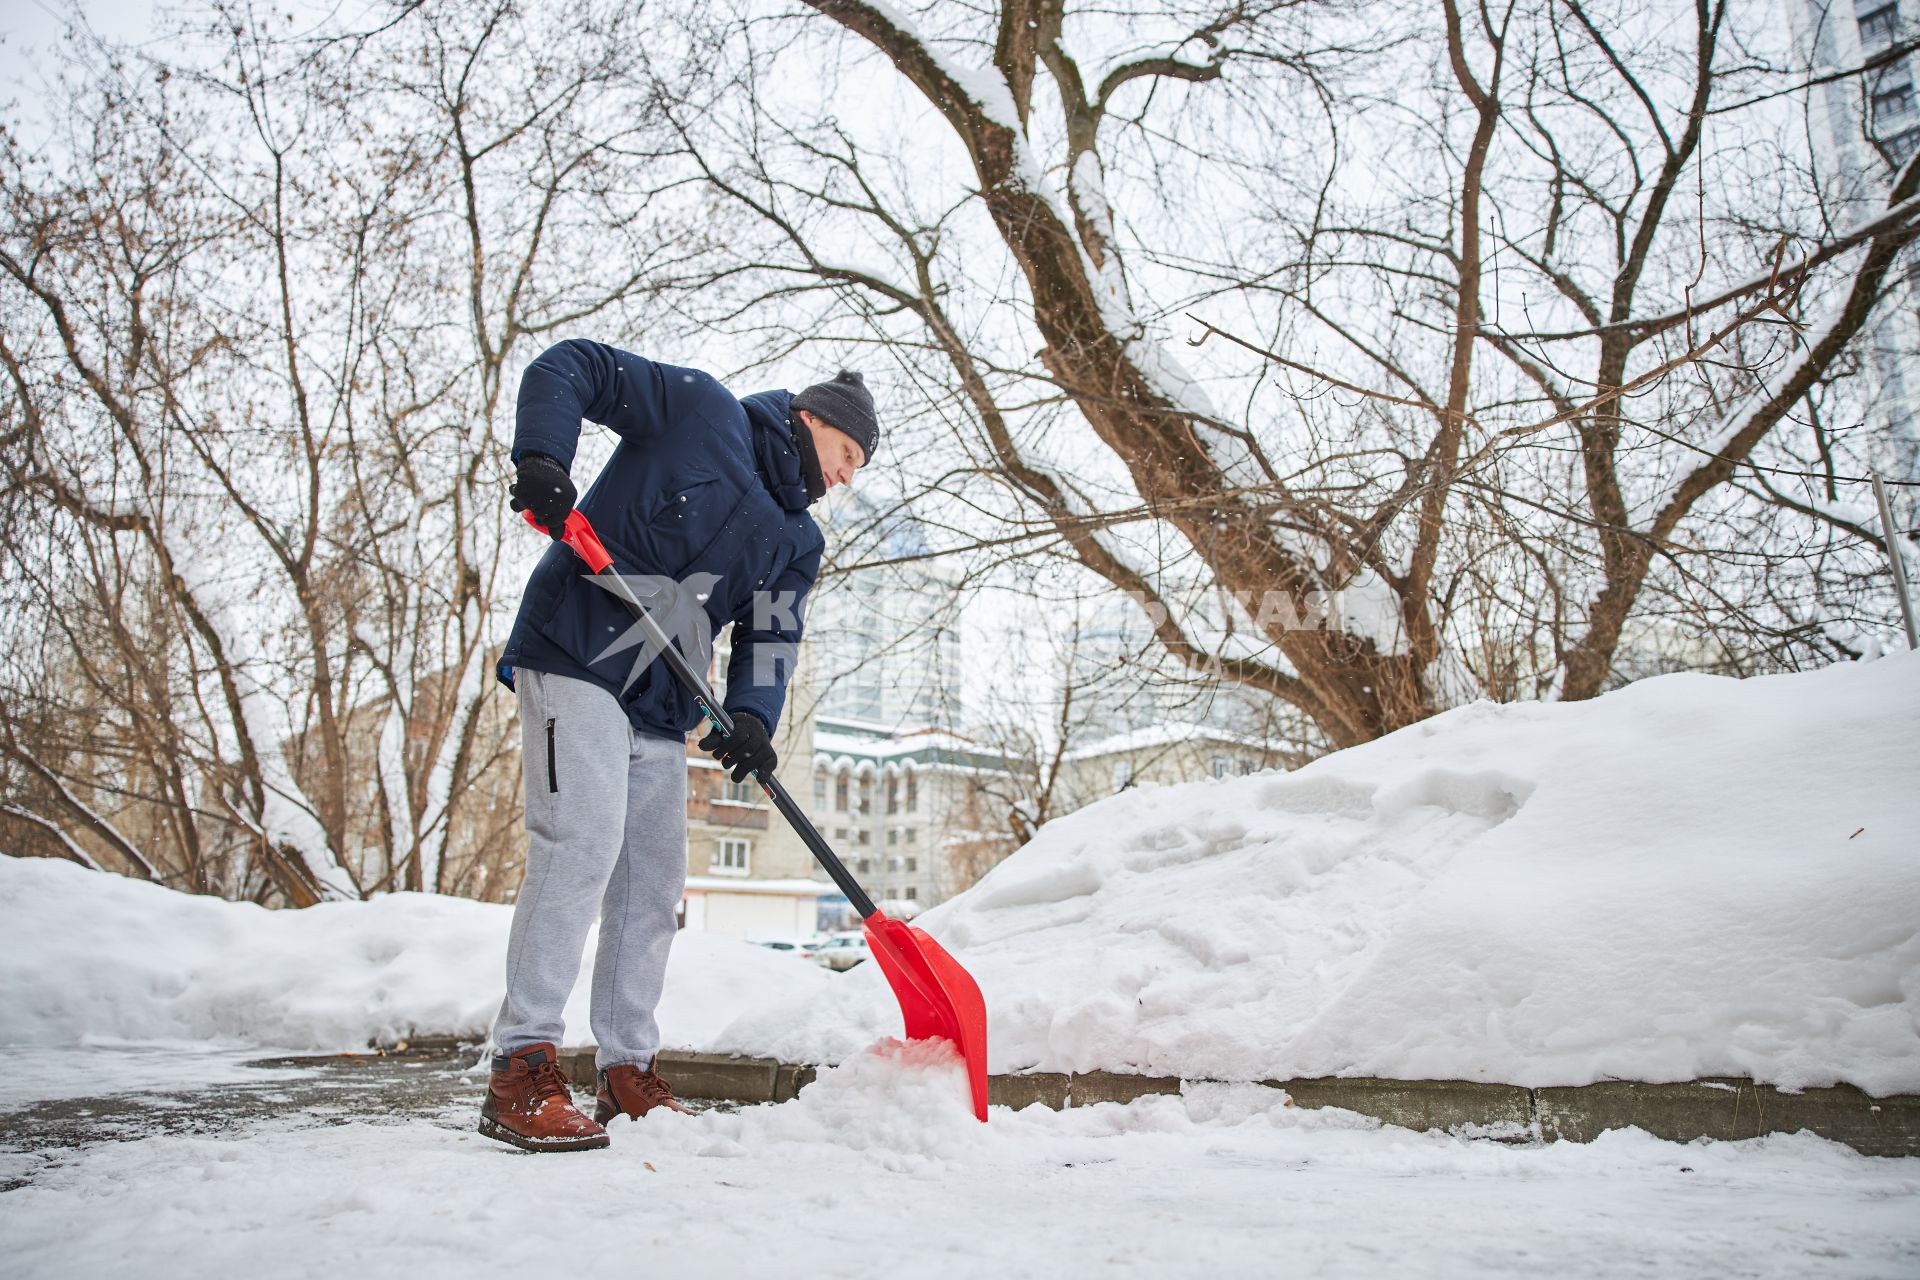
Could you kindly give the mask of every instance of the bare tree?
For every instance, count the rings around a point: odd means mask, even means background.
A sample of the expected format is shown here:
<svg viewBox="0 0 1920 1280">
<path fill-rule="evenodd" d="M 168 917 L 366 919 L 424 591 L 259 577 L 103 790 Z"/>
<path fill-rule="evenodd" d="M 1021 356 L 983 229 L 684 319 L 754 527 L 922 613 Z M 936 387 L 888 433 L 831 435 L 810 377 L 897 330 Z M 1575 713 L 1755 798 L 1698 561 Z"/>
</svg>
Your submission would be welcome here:
<svg viewBox="0 0 1920 1280">
<path fill-rule="evenodd" d="M 982 511 L 1016 529 L 952 543 L 1060 553 L 1145 605 L 1170 655 L 1301 707 L 1336 745 L 1368 740 L 1470 695 L 1592 697 L 1612 678 L 1624 637 L 1678 610 L 1740 620 L 1817 649 L 1768 582 L 1806 551 L 1775 540 L 1782 509 L 1748 493 L 1786 423 L 1834 386 L 1917 230 L 1911 163 L 1863 225 L 1822 225 L 1820 198 L 1770 115 L 1729 109 L 1806 77 L 1755 55 L 1770 21 L 1706 1 L 1682 9 L 1682 38 L 1646 12 L 1600 16 L 1562 0 L 1466 10 L 1447 0 L 1410 15 L 1378 5 L 1179 4 L 1078 11 L 1059 0 L 1009 0 L 989 8 L 809 0 L 851 44 L 792 17 L 746 17 L 733 34 L 758 80 L 780 84 L 787 57 L 820 67 L 805 105 L 770 90 L 750 104 L 678 117 L 686 147 L 712 187 L 762 222 L 729 300 L 709 314 L 847 346 L 880 339 L 954 432 L 946 464 L 920 476 L 925 509 Z M 1244 398 L 1242 410 L 1222 410 L 1159 341 L 1191 313 L 1224 362 L 1235 339 L 1244 358 L 1214 380 Z M 856 122 L 832 102 L 886 94 L 911 115 Z M 1179 605 L 1195 583 L 1229 604 L 1197 618 Z"/>
<path fill-rule="evenodd" d="M 8 557 L 50 530 L 44 558 L 10 564 L 4 578 L 27 607 L 12 625 L 42 642 L 16 654 L 4 682 L 6 816 L 56 853 L 121 864 L 190 889 L 305 903 L 399 888 L 505 893 L 517 844 L 517 729 L 490 676 L 521 567 L 545 545 L 506 520 L 502 389 L 533 341 L 613 315 L 637 331 L 634 307 L 693 248 L 657 183 L 631 181 L 625 166 L 646 160 L 651 116 L 629 19 L 584 4 L 529 17 L 506 6 L 413 6 L 376 32 L 326 28 L 289 37 L 244 5 L 207 12 L 222 53 L 203 64 L 166 65 L 101 48 L 78 72 L 68 138 L 47 158 L 10 151 L 0 189 L 8 214 L 0 255 Z M 568 60 L 537 56 L 568 32 Z"/>
</svg>

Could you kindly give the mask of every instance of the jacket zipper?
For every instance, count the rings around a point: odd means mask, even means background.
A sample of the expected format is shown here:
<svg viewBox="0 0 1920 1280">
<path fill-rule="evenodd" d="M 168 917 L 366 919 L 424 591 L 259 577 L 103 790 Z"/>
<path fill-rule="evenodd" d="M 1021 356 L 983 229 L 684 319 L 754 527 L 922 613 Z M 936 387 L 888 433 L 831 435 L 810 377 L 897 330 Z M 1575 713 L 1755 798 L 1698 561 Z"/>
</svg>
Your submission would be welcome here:
<svg viewBox="0 0 1920 1280">
<path fill-rule="evenodd" d="M 546 721 L 547 770 L 549 793 L 559 793 L 555 747 L 555 719 L 550 717 Z"/>
</svg>

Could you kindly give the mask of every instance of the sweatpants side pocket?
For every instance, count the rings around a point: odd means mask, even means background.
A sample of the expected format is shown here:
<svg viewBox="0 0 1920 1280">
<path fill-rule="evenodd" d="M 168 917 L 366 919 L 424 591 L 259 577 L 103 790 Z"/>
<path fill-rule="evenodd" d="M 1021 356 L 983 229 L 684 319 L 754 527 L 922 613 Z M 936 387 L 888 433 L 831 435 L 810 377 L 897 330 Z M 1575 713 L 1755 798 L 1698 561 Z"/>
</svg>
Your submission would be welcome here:
<svg viewBox="0 0 1920 1280">
<path fill-rule="evenodd" d="M 558 794 L 557 766 L 555 744 L 555 718 L 549 717 L 545 721 L 548 789 L 550 793 Z"/>
</svg>

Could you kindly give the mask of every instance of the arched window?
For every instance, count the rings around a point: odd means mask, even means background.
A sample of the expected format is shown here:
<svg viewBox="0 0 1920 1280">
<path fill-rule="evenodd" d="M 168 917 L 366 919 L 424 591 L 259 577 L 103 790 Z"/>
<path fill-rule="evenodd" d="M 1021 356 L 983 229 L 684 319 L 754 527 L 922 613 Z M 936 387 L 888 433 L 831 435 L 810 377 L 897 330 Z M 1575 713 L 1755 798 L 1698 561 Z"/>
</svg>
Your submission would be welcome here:
<svg viewBox="0 0 1920 1280">
<path fill-rule="evenodd" d="M 918 812 L 918 786 L 917 773 L 909 770 L 905 777 L 906 811 L 910 813 Z"/>
<path fill-rule="evenodd" d="M 843 768 L 838 774 L 835 780 L 835 796 L 834 809 L 839 812 L 847 812 L 849 805 L 849 775 Z"/>
</svg>

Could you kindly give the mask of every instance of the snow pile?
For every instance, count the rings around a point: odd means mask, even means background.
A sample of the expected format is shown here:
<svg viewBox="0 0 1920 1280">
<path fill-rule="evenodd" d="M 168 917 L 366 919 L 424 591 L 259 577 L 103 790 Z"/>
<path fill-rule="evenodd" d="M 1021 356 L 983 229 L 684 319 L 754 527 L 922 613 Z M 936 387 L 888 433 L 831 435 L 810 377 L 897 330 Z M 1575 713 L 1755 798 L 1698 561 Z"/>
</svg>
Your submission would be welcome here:
<svg viewBox="0 0 1920 1280">
<path fill-rule="evenodd" d="M 781 1146 L 797 1151 L 824 1146 L 870 1154 L 876 1166 L 898 1173 L 933 1173 L 942 1162 L 974 1160 L 1007 1137 L 992 1125 L 983 1125 L 974 1115 L 963 1062 L 945 1040 L 904 1042 L 890 1037 L 837 1066 L 825 1069 L 790 1105 L 746 1109 L 733 1116 L 674 1117 L 693 1154 L 777 1158 Z M 649 1114 L 644 1124 L 648 1143 L 655 1149 L 678 1147 Z M 1003 1110 L 994 1113 L 995 1125 L 1011 1115 Z"/>
<path fill-rule="evenodd" d="M 1536 1086 L 1731 1075 L 1797 1088 L 1846 1081 L 1878 1094 L 1920 1090 L 1920 655 L 1747 682 L 1679 675 L 1644 681 L 1590 704 L 1470 706 L 1297 771 L 1130 791 L 1053 823 L 971 892 L 919 918 L 979 979 L 990 1011 L 991 1070 L 1111 1070 L 1242 1081 L 1336 1075 L 1468 1079 Z M 284 913 L 182 894 L 57 862 L 0 858 L 0 1044 L 165 1040 L 336 1050 L 428 1032 L 483 1036 L 498 1003 L 509 908 L 414 894 Z M 897 1003 L 872 965 L 839 976 L 749 945 L 688 932 L 676 941 L 660 1018 L 667 1044 L 832 1064 L 900 1031 Z M 585 971 L 567 1013 L 574 1042 L 588 1038 Z"/>
<path fill-rule="evenodd" d="M 349 1050 L 418 1034 L 485 1035 L 501 998 L 510 907 L 411 893 L 285 912 L 191 895 L 57 861 L 0 856 L 0 934 L 9 942 L 0 958 L 0 1045 L 41 1046 L 107 1041 L 188 1041 L 320 1050 Z M 831 976 L 789 956 L 701 933 L 682 933 L 673 949 L 659 1020 L 666 1045 L 699 1047 L 744 1009 L 765 1001 L 802 1000 Z M 566 1014 L 570 1041 L 587 1042 L 592 939 Z"/>
<path fill-rule="evenodd" d="M 1238 1081 L 1341 1075 L 1465 1079 L 1540 1086 L 1731 1075 L 1797 1088 L 1846 1081 L 1875 1093 L 1920 1092 L 1920 654 L 1746 682 L 1685 674 L 1646 680 L 1591 703 L 1469 706 L 1297 771 L 1130 791 L 1055 822 L 971 891 L 917 919 L 979 979 L 989 1008 L 992 1071 L 1107 1069 Z M 806 1005 L 758 1008 L 722 1032 L 715 1046 L 812 1061 L 839 1061 L 899 1027 L 897 1010 L 879 975 L 862 967 Z"/>
</svg>

